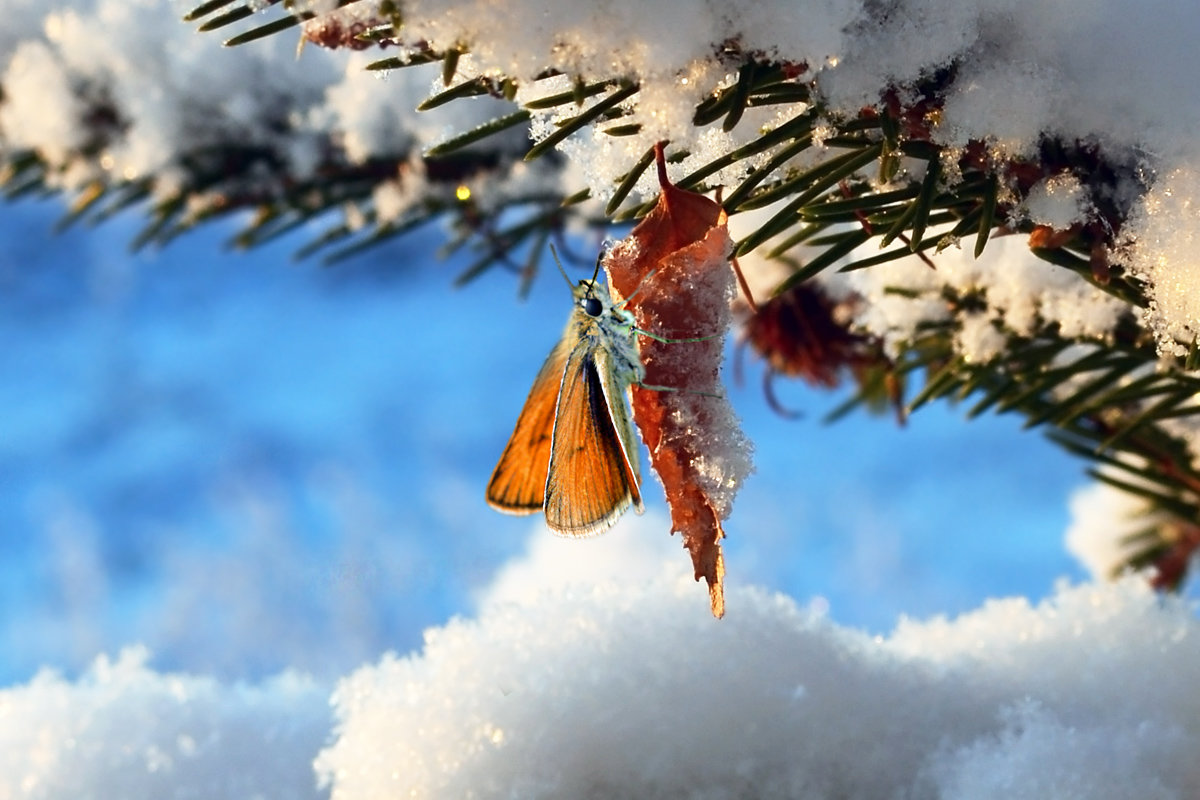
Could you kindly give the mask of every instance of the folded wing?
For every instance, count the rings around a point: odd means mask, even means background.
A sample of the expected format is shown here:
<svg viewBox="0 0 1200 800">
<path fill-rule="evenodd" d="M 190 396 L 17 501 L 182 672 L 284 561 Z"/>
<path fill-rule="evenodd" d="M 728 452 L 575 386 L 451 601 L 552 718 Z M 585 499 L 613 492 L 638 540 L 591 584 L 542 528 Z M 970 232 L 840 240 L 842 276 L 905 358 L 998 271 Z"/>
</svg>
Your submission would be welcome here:
<svg viewBox="0 0 1200 800">
<path fill-rule="evenodd" d="M 500 511 L 515 514 L 527 514 L 541 511 L 544 505 L 546 481 L 550 458 L 556 408 L 562 381 L 570 352 L 570 342 L 563 341 L 551 352 L 538 374 L 508 443 L 493 473 L 487 489 L 486 497 L 489 504 Z"/>
<path fill-rule="evenodd" d="M 553 530 L 564 535 L 583 536 L 599 533 L 610 527 L 631 504 L 642 510 L 637 463 L 636 441 L 624 399 L 625 384 L 614 371 L 611 356 L 603 346 L 575 347 L 566 363 L 557 407 L 544 504 L 547 524 Z"/>
</svg>

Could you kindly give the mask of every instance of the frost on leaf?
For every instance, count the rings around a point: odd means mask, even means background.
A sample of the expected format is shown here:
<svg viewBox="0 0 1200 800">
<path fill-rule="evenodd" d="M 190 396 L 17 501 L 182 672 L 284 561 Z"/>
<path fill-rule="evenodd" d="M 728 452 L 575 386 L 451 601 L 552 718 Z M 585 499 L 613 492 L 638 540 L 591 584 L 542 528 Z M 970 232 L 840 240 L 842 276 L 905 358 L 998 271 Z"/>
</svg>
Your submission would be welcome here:
<svg viewBox="0 0 1200 800">
<path fill-rule="evenodd" d="M 633 386 L 633 416 L 650 453 L 652 467 L 662 481 L 671 512 L 673 531 L 679 531 L 693 561 L 696 579 L 707 580 L 713 616 L 723 616 L 722 520 L 728 516 L 736 490 L 751 470 L 750 445 L 721 389 L 719 376 L 724 336 L 731 323 L 730 301 L 734 292 L 734 275 L 728 264 L 732 246 L 723 210 L 713 200 L 674 187 L 667 179 L 662 146 L 656 147 L 661 194 L 656 206 L 623 241 L 612 248 L 604 262 L 613 296 L 625 298 L 641 329 L 656 336 L 673 339 L 707 338 L 691 342 L 661 342 L 645 336 L 639 339 L 646 386 Z"/>
</svg>

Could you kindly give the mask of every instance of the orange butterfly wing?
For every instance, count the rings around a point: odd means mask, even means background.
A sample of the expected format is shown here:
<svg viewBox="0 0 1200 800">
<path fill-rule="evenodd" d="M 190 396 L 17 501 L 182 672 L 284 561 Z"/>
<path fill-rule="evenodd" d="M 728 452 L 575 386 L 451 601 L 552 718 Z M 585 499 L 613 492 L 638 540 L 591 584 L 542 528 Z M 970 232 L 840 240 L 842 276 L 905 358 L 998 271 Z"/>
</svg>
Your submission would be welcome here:
<svg viewBox="0 0 1200 800">
<path fill-rule="evenodd" d="M 611 356 L 603 346 L 591 343 L 577 345 L 566 363 L 556 412 L 544 507 L 547 525 L 556 532 L 564 535 L 585 536 L 605 531 L 633 503 L 639 512 L 643 509 L 638 477 L 636 442 L 625 404 L 623 384 L 614 373 Z"/>
<path fill-rule="evenodd" d="M 537 376 L 508 443 L 493 473 L 487 489 L 486 497 L 488 504 L 501 511 L 514 514 L 528 514 L 543 510 L 547 474 L 549 467 L 556 410 L 560 388 L 570 352 L 570 343 L 564 340 L 548 356 Z"/>
</svg>

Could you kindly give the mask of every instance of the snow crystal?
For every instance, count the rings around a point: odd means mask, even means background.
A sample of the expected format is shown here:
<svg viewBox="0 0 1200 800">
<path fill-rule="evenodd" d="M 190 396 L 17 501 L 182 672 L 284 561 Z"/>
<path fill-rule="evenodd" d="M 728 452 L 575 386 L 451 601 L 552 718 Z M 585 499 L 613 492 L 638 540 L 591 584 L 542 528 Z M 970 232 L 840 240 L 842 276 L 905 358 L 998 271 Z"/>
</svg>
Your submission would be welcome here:
<svg viewBox="0 0 1200 800">
<path fill-rule="evenodd" d="M 1200 203 L 1196 200 L 1200 191 L 1200 174 L 1191 166 L 1175 170 L 1155 183 L 1124 231 L 1129 241 L 1127 249 L 1135 273 L 1150 283 L 1152 302 L 1145 315 L 1146 322 L 1155 334 L 1161 355 L 1184 356 L 1200 332 L 1200 292 L 1194 290 L 1200 280 Z"/>
</svg>

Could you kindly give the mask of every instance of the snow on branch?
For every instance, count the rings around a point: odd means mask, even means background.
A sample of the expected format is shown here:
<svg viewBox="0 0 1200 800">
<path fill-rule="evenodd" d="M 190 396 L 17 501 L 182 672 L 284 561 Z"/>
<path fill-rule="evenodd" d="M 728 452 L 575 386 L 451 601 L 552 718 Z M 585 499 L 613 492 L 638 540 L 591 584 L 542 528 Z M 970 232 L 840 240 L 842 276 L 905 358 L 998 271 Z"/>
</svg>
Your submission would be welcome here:
<svg viewBox="0 0 1200 800">
<path fill-rule="evenodd" d="M 439 219 L 451 222 L 451 247 L 473 243 L 480 254 L 463 279 L 499 263 L 530 279 L 550 238 L 569 228 L 647 214 L 658 191 L 649 156 L 653 143 L 667 139 L 670 181 L 685 190 L 717 192 L 749 278 L 769 290 L 818 292 L 841 326 L 866 344 L 838 355 L 874 381 L 883 370 L 890 401 L 904 396 L 903 375 L 931 376 L 912 402 L 983 393 L 973 413 L 995 407 L 1055 425 L 1069 449 L 1138 472 L 1181 519 L 1200 506 L 1200 435 L 1194 422 L 1200 349 L 1194 243 L 1200 235 L 1197 128 L 1200 117 L 1199 5 L 1150 0 L 1133 16 L 1119 0 L 1072 1 L 1048 9 L 1032 0 L 898 0 L 894 2 L 757 0 L 634 2 L 548 4 L 521 0 L 312 0 L 183 4 L 195 26 L 232 33 L 230 49 L 180 23 L 178 10 L 153 0 L 77 0 L 52 7 L 8 0 L 0 50 L 0 179 L 9 197 L 46 189 L 70 193 L 74 215 L 98 220 L 140 202 L 151 218 L 140 241 L 163 241 L 205 219 L 243 209 L 254 212 L 236 241 L 249 246 L 323 220 L 311 248 L 339 258 Z M 823 365 L 812 353 L 799 356 L 807 374 L 830 375 L 846 364 Z M 863 352 L 877 359 L 863 373 Z"/>
<path fill-rule="evenodd" d="M 1068 264 L 1080 247 L 1094 281 L 1148 294 L 1147 320 L 1164 354 L 1186 353 L 1200 326 L 1178 283 L 1187 279 L 1190 241 L 1199 226 L 1192 208 L 1195 123 L 1200 111 L 1191 34 L 1200 24 L 1193 5 L 1155 0 L 1132 20 L 1116 0 L 1047 10 L 1028 0 L 907 0 L 882 6 L 850 0 L 828 0 L 797 10 L 791 2 L 660 3 L 651 14 L 640 3 L 535 3 L 486 0 L 369 0 L 283 4 L 301 17 L 304 42 L 353 46 L 359 53 L 303 46 L 297 61 L 294 31 L 223 50 L 213 35 L 196 36 L 163 3 L 79 0 L 38 13 L 32 4 L 10 0 L 14 24 L 0 44 L 0 140 L 10 192 L 45 186 L 74 193 L 77 209 L 108 213 L 136 201 L 152 201 L 157 225 L 171 231 L 234 209 L 259 208 L 243 244 L 280 234 L 331 208 L 346 208 L 345 223 L 326 233 L 334 241 L 374 227 L 378 239 L 448 213 L 462 222 L 509 203 L 534 203 L 547 225 L 561 226 L 569 216 L 548 209 L 585 192 L 597 204 L 625 191 L 646 200 L 657 191 L 652 173 L 633 170 L 656 140 L 672 142 L 672 180 L 682 186 L 727 187 L 734 230 L 756 224 L 744 197 L 749 185 L 786 187 L 785 179 L 859 145 L 881 146 L 836 174 L 855 196 L 883 196 L 923 182 L 924 195 L 878 206 L 882 228 L 838 240 L 837 256 L 861 261 L 878 235 L 940 250 L 992 225 L 1037 234 L 1030 242 L 1041 256 Z M 939 192 L 973 197 L 966 169 L 999 177 L 973 209 L 986 212 L 974 227 L 962 216 L 929 213 Z M 272 3 L 220 4 L 211 19 L 262 28 Z M 553 141 L 568 160 L 519 165 L 526 128 L 535 141 Z M 423 158 L 421 153 L 483 125 L 462 161 Z M 493 259 L 510 257 L 512 228 L 483 236 Z M 438 63 L 374 73 L 368 50 L 387 53 L 395 63 Z M 801 120 L 790 150 L 758 144 Z M 964 339 L 985 343 L 977 320 L 962 320 Z M 785 251 L 791 259 L 814 259 L 815 252 L 795 241 Z M 558 140 L 585 116 L 591 124 Z M 808 205 L 800 216 L 833 211 Z M 797 230 L 786 218 L 772 228 Z"/>
</svg>

